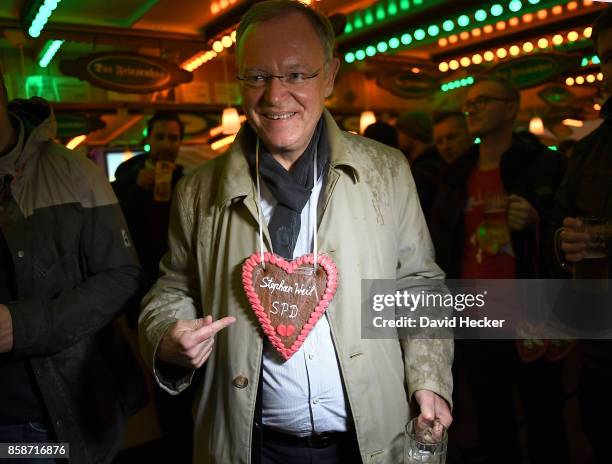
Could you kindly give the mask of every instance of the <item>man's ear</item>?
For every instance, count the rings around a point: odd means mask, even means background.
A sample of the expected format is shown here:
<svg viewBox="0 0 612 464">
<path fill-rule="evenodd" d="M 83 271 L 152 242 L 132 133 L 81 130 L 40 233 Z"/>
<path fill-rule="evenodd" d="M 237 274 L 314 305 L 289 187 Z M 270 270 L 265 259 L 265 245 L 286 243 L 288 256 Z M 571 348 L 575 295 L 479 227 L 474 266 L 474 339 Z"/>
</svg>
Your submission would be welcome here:
<svg viewBox="0 0 612 464">
<path fill-rule="evenodd" d="M 332 94 L 334 87 L 336 77 L 339 69 L 340 63 L 339 58 L 334 57 L 329 61 L 327 72 L 325 76 L 326 80 L 325 98 L 327 98 Z"/>
</svg>

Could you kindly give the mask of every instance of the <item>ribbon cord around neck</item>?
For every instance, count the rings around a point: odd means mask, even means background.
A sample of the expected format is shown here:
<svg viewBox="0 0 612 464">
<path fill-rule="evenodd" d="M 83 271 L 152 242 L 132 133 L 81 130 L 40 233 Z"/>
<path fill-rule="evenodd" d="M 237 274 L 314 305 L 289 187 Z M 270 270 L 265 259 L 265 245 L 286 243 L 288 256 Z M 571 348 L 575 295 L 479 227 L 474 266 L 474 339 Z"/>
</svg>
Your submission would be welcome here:
<svg viewBox="0 0 612 464">
<path fill-rule="evenodd" d="M 258 202 L 259 230 L 259 243 L 261 263 L 265 270 L 263 234 L 263 218 L 261 204 L 261 193 L 259 167 L 259 154 L 260 140 L 257 136 L 256 147 L 256 183 Z M 317 271 L 318 246 L 317 237 L 317 231 L 316 202 L 310 201 L 309 211 L 313 228 L 313 251 L 314 263 L 313 265 L 315 276 Z M 317 155 L 317 147 L 315 147 L 313 163 L 313 192 L 316 185 L 318 173 L 317 172 L 317 164 L 318 160 Z"/>
</svg>

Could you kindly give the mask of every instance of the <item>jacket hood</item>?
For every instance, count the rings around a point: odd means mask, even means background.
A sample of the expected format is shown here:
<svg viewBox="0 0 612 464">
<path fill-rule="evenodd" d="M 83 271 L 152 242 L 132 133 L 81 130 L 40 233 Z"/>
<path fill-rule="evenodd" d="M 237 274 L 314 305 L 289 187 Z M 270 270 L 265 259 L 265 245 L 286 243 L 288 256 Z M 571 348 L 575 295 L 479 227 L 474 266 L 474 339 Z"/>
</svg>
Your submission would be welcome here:
<svg viewBox="0 0 612 464">
<path fill-rule="evenodd" d="M 8 110 L 11 115 L 22 121 L 25 133 L 25 141 L 21 155 L 34 151 L 30 149 L 40 144 L 54 139 L 57 131 L 56 119 L 48 102 L 38 97 L 34 97 L 28 100 L 22 99 L 16 99 L 10 102 L 8 106 Z M 23 162 L 26 160 L 19 160 Z"/>
</svg>

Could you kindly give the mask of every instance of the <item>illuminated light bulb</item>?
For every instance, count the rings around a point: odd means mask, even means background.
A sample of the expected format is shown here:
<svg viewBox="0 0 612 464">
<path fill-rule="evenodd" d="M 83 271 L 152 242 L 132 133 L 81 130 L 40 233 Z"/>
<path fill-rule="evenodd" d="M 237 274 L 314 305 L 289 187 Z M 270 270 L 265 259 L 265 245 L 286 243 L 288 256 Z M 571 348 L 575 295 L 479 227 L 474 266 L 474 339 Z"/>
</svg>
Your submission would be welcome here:
<svg viewBox="0 0 612 464">
<path fill-rule="evenodd" d="M 406 33 L 402 35 L 400 39 L 401 43 L 405 45 L 409 45 L 412 41 L 412 36 L 408 33 Z"/>
<path fill-rule="evenodd" d="M 496 53 L 499 58 L 502 59 L 506 58 L 506 57 L 508 53 L 506 49 L 504 48 L 499 48 Z"/>
<path fill-rule="evenodd" d="M 456 60 L 452 60 L 449 62 L 449 66 L 451 70 L 457 70 L 459 67 L 459 62 Z"/>
<path fill-rule="evenodd" d="M 483 31 L 485 34 L 489 34 L 493 32 L 494 29 L 492 25 L 488 24 L 483 27 Z"/>
<path fill-rule="evenodd" d="M 375 55 L 376 53 L 376 48 L 373 46 L 371 45 L 367 47 L 365 51 L 366 55 L 371 57 Z"/>
<path fill-rule="evenodd" d="M 448 40 L 445 38 L 441 38 L 440 40 L 439 38 L 438 45 L 441 47 L 446 47 L 448 44 Z"/>
<path fill-rule="evenodd" d="M 501 31 L 506 29 L 506 23 L 504 21 L 500 21 L 496 23 L 496 29 Z"/>
<path fill-rule="evenodd" d="M 393 49 L 398 48 L 400 44 L 400 40 L 396 37 L 394 37 L 389 40 L 389 46 Z"/>
<path fill-rule="evenodd" d="M 576 31 L 572 31 L 568 33 L 567 37 L 568 41 L 573 42 L 574 42 L 579 39 L 579 35 Z"/>
<path fill-rule="evenodd" d="M 534 45 L 530 42 L 525 42 L 522 47 L 524 52 L 529 53 L 533 51 L 534 49 Z"/>
<path fill-rule="evenodd" d="M 471 61 L 469 57 L 462 57 L 460 60 L 460 62 L 461 66 L 466 67 L 468 67 L 471 63 Z M 594 76 L 593 77 L 594 79 Z"/>
<path fill-rule="evenodd" d="M 480 54 L 476 54 L 472 56 L 472 63 L 477 65 L 482 63 L 483 59 L 481 55 Z"/>
<path fill-rule="evenodd" d="M 508 24 L 512 27 L 514 27 L 518 25 L 519 23 L 519 18 L 517 17 L 513 17 L 508 20 Z"/>
<path fill-rule="evenodd" d="M 355 60 L 355 56 L 354 53 L 350 52 L 346 54 L 345 55 L 345 61 L 350 64 L 351 62 L 352 64 Z"/>
<path fill-rule="evenodd" d="M 215 52 L 220 53 L 224 49 L 223 45 L 220 40 L 219 42 L 218 40 L 214 42 L 212 47 Z"/>
<path fill-rule="evenodd" d="M 416 67 L 411 68 L 411 71 L 415 74 L 421 73 L 420 72 L 420 68 Z"/>
<path fill-rule="evenodd" d="M 551 10 L 551 11 L 553 15 L 557 15 L 561 14 L 563 10 L 561 5 L 555 5 Z"/>
<path fill-rule="evenodd" d="M 547 48 L 549 44 L 548 40 L 546 38 L 542 38 L 537 41 L 538 48 L 543 49 Z"/>
<path fill-rule="evenodd" d="M 601 105 L 597 103 L 596 102 L 593 106 L 593 109 L 596 111 L 600 111 L 601 109 Z"/>
<path fill-rule="evenodd" d="M 515 56 L 516 56 L 520 54 L 520 47 L 516 46 L 518 45 L 514 45 L 510 47 L 509 51 L 510 55 Z"/>
<path fill-rule="evenodd" d="M 584 29 L 583 34 L 585 38 L 591 38 L 592 34 L 592 27 L 588 27 Z"/>
<path fill-rule="evenodd" d="M 541 20 L 545 19 L 548 15 L 548 14 L 547 10 L 543 9 L 537 12 L 537 18 Z"/>
<path fill-rule="evenodd" d="M 463 31 L 459 34 L 459 38 L 462 40 L 468 40 L 469 38 L 469 32 L 465 31 Z"/>
<path fill-rule="evenodd" d="M 585 80 L 583 76 L 578 76 L 575 80 L 576 84 L 580 85 L 584 84 Z"/>
<path fill-rule="evenodd" d="M 226 35 L 227 36 L 223 36 L 223 37 L 221 40 L 222 45 L 226 48 L 228 48 L 232 46 L 233 44 L 233 42 L 230 36 Z"/>
<path fill-rule="evenodd" d="M 482 33 L 481 29 L 480 28 L 476 28 L 471 31 L 472 36 L 477 37 L 479 37 Z"/>
<path fill-rule="evenodd" d="M 487 61 L 493 61 L 495 57 L 495 54 L 491 51 L 486 51 L 483 56 L 486 62 Z"/>
<path fill-rule="evenodd" d="M 570 77 L 568 77 L 565 82 L 567 86 L 572 86 L 576 83 L 575 82 L 574 78 Z"/>
<path fill-rule="evenodd" d="M 441 72 L 447 72 L 449 69 L 449 64 L 446 62 L 441 62 L 438 67 Z"/>
<path fill-rule="evenodd" d="M 562 121 L 562 123 L 563 125 L 571 127 L 576 127 L 578 128 L 583 127 L 583 121 L 575 119 L 569 118 L 567 118 Z"/>
<path fill-rule="evenodd" d="M 365 59 L 366 55 L 364 50 L 360 49 L 355 52 L 355 55 L 356 59 L 361 61 L 361 60 Z"/>
<path fill-rule="evenodd" d="M 530 13 L 526 13 L 528 14 L 523 15 L 522 20 L 523 18 L 523 22 L 528 23 L 532 22 L 533 18 L 533 15 Z"/>
<path fill-rule="evenodd" d="M 366 128 L 370 125 L 375 123 L 376 121 L 376 117 L 373 111 L 363 111 L 360 116 L 360 133 L 363 134 Z"/>
<path fill-rule="evenodd" d="M 228 0 L 220 0 L 219 5 L 221 9 L 226 9 L 229 5 L 229 4 Z"/>
<path fill-rule="evenodd" d="M 566 7 L 567 7 L 568 11 L 572 11 L 577 9 L 578 5 L 577 1 L 572 1 L 568 3 Z"/>
<path fill-rule="evenodd" d="M 602 81 L 603 79 L 603 73 L 599 72 L 596 77 L 598 79 L 596 80 Z"/>
<path fill-rule="evenodd" d="M 593 0 L 584 0 L 583 5 L 585 6 L 589 6 L 593 5 Z"/>
<path fill-rule="evenodd" d="M 482 22 L 486 20 L 487 18 L 487 14 L 485 10 L 484 9 L 480 9 L 475 12 L 474 16 L 477 21 Z"/>
<path fill-rule="evenodd" d="M 530 132 L 536 135 L 542 135 L 544 132 L 544 125 L 542 119 L 539 117 L 534 117 L 530 119 L 529 124 L 529 132 Z"/>
<path fill-rule="evenodd" d="M 215 15 L 219 13 L 220 9 L 220 7 L 218 3 L 214 2 L 211 5 L 210 9 L 212 14 Z"/>
<path fill-rule="evenodd" d="M 559 34 L 557 34 L 553 36 L 552 41 L 554 45 L 561 45 L 563 42 L 563 37 Z"/>
<path fill-rule="evenodd" d="M 458 36 L 453 34 L 454 35 L 449 36 L 448 39 L 449 43 L 453 44 L 458 42 Z"/>
<path fill-rule="evenodd" d="M 586 81 L 589 83 L 594 83 L 596 79 L 596 76 L 592 74 L 590 74 L 586 76 Z"/>
<path fill-rule="evenodd" d="M 230 35 L 231 39 L 235 44 L 236 41 L 236 32 L 238 31 L 234 30 Z"/>
</svg>

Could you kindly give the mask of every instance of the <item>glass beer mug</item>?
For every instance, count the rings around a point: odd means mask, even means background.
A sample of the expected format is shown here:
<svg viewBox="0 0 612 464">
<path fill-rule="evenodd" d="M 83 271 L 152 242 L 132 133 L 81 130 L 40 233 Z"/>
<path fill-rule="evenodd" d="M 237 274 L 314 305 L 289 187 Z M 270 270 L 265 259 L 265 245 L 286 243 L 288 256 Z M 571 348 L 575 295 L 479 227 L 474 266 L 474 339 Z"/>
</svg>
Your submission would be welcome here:
<svg viewBox="0 0 612 464">
<path fill-rule="evenodd" d="M 432 426 L 423 426 L 418 423 L 418 418 L 414 418 L 406 425 L 404 451 L 404 464 L 443 464 L 446 462 L 447 446 L 447 430 L 439 421 L 435 421 Z"/>
<path fill-rule="evenodd" d="M 155 181 L 153 193 L 153 199 L 158 202 L 166 202 L 171 200 L 172 192 L 172 180 L 175 164 L 170 161 L 162 161 L 164 160 L 155 162 Z"/>
</svg>

